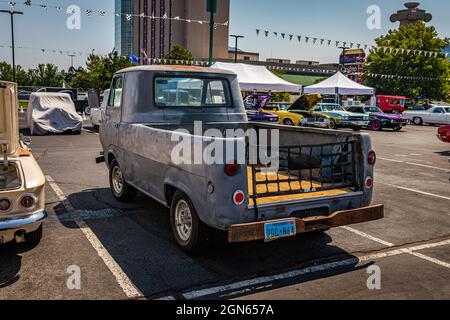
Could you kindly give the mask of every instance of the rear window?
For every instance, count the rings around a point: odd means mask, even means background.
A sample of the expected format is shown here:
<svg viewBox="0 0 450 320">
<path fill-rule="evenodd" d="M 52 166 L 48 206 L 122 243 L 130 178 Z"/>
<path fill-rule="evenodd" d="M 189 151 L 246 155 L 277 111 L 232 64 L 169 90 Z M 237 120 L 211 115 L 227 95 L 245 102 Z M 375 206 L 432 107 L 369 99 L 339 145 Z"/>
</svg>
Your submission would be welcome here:
<svg viewBox="0 0 450 320">
<path fill-rule="evenodd" d="M 227 80 L 215 79 L 189 78 L 172 77 L 155 77 L 155 105 L 162 107 L 196 107 L 200 108 L 205 107 L 227 107 L 231 105 L 230 92 L 229 86 Z"/>
</svg>

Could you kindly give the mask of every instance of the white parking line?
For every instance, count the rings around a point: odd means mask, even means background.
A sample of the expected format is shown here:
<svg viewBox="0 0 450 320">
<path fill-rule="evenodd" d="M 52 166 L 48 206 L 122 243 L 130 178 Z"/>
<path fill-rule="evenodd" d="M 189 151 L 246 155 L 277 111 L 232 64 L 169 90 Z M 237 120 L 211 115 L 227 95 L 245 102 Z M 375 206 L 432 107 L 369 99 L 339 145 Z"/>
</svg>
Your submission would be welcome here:
<svg viewBox="0 0 450 320">
<path fill-rule="evenodd" d="M 417 166 L 426 168 L 438 170 L 448 172 L 450 171 L 450 168 L 447 168 L 447 169 L 439 167 L 427 165 L 416 163 L 405 161 L 398 160 L 379 157 L 378 158 L 379 160 L 391 162 L 398 163 L 403 163 L 405 164 Z"/>
<path fill-rule="evenodd" d="M 73 207 L 63 192 L 55 182 L 50 175 L 45 177 L 48 183 L 64 206 L 67 212 L 71 215 L 73 219 L 97 253 L 114 276 L 117 282 L 129 299 L 143 298 L 144 296 L 140 290 L 136 288 L 132 282 L 114 259 L 104 247 L 93 231 L 89 227 L 79 214 Z"/>
<path fill-rule="evenodd" d="M 338 261 L 295 270 L 275 275 L 256 278 L 237 282 L 229 284 L 205 289 L 195 290 L 182 294 L 183 298 L 188 300 L 201 298 L 234 290 L 243 289 L 243 288 L 260 286 L 271 282 L 278 281 L 312 273 L 330 270 L 336 268 L 354 265 L 360 262 L 366 262 L 399 255 L 404 254 L 413 254 L 426 260 L 431 261 L 440 265 L 448 267 L 446 263 L 423 255 L 415 252 L 415 251 L 450 245 L 450 239 L 439 242 L 425 244 L 402 248 L 374 254 L 356 257 Z M 173 299 L 173 296 L 159 298 L 158 300 L 162 300 Z"/>
<path fill-rule="evenodd" d="M 407 253 L 417 257 L 434 263 L 447 268 L 450 268 L 450 264 L 431 257 L 418 253 L 413 252 L 413 251 L 417 251 L 418 249 L 414 247 L 410 247 L 412 248 L 400 249 L 399 248 L 399 252 L 403 253 Z M 386 247 L 391 247 L 395 245 L 393 244 L 378 238 L 372 236 L 360 231 L 350 227 L 344 226 L 345 227 L 340 227 L 348 231 L 368 239 L 382 244 L 388 246 Z M 424 245 L 418 247 L 422 250 L 428 248 Z M 447 244 L 450 244 L 450 240 L 448 240 L 441 243 Z"/>
<path fill-rule="evenodd" d="M 450 200 L 450 197 L 443 196 L 435 194 L 422 191 L 415 189 L 408 188 L 391 184 L 389 183 L 382 182 L 378 180 L 377 183 L 385 185 L 399 189 L 411 192 L 428 196 L 442 199 L 446 200 Z"/>
</svg>

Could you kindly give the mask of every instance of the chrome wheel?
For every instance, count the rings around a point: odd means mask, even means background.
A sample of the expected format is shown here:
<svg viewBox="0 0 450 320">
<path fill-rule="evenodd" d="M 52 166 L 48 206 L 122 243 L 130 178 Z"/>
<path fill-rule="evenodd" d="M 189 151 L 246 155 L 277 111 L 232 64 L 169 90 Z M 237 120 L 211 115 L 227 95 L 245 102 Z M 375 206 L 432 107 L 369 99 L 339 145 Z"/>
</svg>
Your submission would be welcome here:
<svg viewBox="0 0 450 320">
<path fill-rule="evenodd" d="M 124 184 L 123 175 L 121 171 L 120 167 L 116 166 L 113 168 L 112 177 L 112 183 L 114 190 L 117 194 L 121 194 L 123 191 Z"/>
<path fill-rule="evenodd" d="M 190 208 L 188 204 L 185 200 L 180 200 L 177 204 L 175 210 L 175 220 L 176 230 L 178 235 L 182 241 L 187 241 L 190 239 L 192 231 L 192 216 Z"/>
</svg>

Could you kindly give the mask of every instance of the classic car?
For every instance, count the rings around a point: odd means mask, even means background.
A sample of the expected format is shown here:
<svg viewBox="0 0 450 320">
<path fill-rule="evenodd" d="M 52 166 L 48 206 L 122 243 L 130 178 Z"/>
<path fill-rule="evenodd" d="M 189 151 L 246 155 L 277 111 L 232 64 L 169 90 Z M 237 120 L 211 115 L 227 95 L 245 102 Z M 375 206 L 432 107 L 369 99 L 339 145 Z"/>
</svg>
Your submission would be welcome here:
<svg viewBox="0 0 450 320">
<path fill-rule="evenodd" d="M 438 139 L 444 142 L 450 143 L 450 125 L 446 125 L 448 126 L 443 126 L 438 129 L 438 136 L 437 134 Z"/>
<path fill-rule="evenodd" d="M 257 122 L 266 122 L 275 123 L 279 122 L 279 117 L 273 113 L 264 111 L 263 109 L 267 104 L 270 100 L 272 96 L 268 94 L 252 94 L 244 97 L 244 105 L 249 120 Z"/>
<path fill-rule="evenodd" d="M 17 85 L 10 82 L 0 81 L 0 149 L 2 153 L 0 161 L 0 244 L 16 241 L 18 243 L 25 242 L 38 243 L 42 236 L 42 224 L 47 216 L 45 209 L 45 195 L 44 191 L 45 179 L 41 169 L 27 146 L 19 136 Z"/>
<path fill-rule="evenodd" d="M 196 252 L 206 246 L 210 229 L 217 229 L 228 233 L 228 241 L 233 243 L 260 240 L 271 241 L 308 232 L 321 232 L 333 227 L 381 219 L 384 215 L 384 206 L 371 204 L 374 182 L 373 178 L 376 155 L 372 148 L 370 136 L 312 128 L 281 126 L 276 123 L 249 122 L 244 107 L 237 74 L 223 70 L 209 68 L 165 65 L 133 67 L 118 71 L 113 77 L 110 94 L 105 113 L 105 120 L 100 127 L 100 139 L 103 151 L 96 159 L 97 163 L 105 162 L 109 171 L 110 187 L 114 197 L 121 202 L 132 202 L 139 191 L 170 208 L 169 219 L 175 241 L 186 252 Z M 178 94 L 164 95 L 168 88 L 188 94 L 180 102 Z"/>
<path fill-rule="evenodd" d="M 53 134 L 64 133 L 71 133 L 80 134 L 83 126 L 83 118 L 76 112 L 74 104 L 69 94 L 64 93 L 38 92 L 36 93 L 32 93 L 28 104 L 27 115 L 27 120 L 28 126 L 32 135 L 44 135 L 49 133 Z"/>
<path fill-rule="evenodd" d="M 263 108 L 263 110 L 274 114 L 278 116 L 279 120 L 279 124 L 281 124 L 291 126 L 300 126 L 303 119 L 303 116 L 300 115 L 296 113 L 290 112 L 285 104 L 281 104 L 273 103 Z"/>
<path fill-rule="evenodd" d="M 450 124 L 450 106 L 432 106 L 432 108 L 428 110 L 424 111 L 405 111 L 402 116 L 417 125 L 427 124 L 438 125 L 442 125 Z"/>
<path fill-rule="evenodd" d="M 347 109 L 347 111 L 354 113 L 363 113 L 368 114 L 370 118 L 370 122 L 368 126 L 375 131 L 380 131 L 385 128 L 389 128 L 395 131 L 399 131 L 409 123 L 408 119 L 404 119 L 400 114 L 390 114 L 384 113 L 381 109 L 377 107 L 363 106 L 354 106 Z"/>
<path fill-rule="evenodd" d="M 103 97 L 101 104 L 99 107 L 95 107 L 90 109 L 90 116 L 92 124 L 95 128 L 99 128 L 100 125 L 102 121 L 102 116 L 104 113 L 109 95 L 110 90 L 108 89 L 104 91 L 102 95 Z"/>
<path fill-rule="evenodd" d="M 312 109 L 315 105 L 322 100 L 322 96 L 319 94 L 304 94 L 291 105 L 287 108 L 290 112 L 300 114 L 303 118 L 301 122 L 301 126 L 312 127 L 326 128 L 330 128 L 331 118 L 330 116 L 321 113 L 313 112 Z"/>
<path fill-rule="evenodd" d="M 362 113 L 352 113 L 345 110 L 341 105 L 333 103 L 320 103 L 314 107 L 312 111 L 327 115 L 331 117 L 330 122 L 330 126 L 332 129 L 343 128 L 350 128 L 356 131 L 360 131 L 362 127 L 368 127 L 370 120 L 369 115 Z"/>
</svg>

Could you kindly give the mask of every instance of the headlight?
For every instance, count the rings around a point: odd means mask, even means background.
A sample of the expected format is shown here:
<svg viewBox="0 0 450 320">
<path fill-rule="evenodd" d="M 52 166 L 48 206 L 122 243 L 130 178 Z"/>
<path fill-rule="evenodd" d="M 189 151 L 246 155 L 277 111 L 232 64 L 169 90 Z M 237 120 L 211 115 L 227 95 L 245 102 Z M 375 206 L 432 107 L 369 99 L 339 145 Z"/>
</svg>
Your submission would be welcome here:
<svg viewBox="0 0 450 320">
<path fill-rule="evenodd" d="M 4 199 L 0 199 L 0 212 L 4 212 L 8 211 L 11 207 L 11 201 L 9 199 L 3 198 Z"/>
<path fill-rule="evenodd" d="M 20 203 L 22 207 L 26 209 L 30 209 L 33 208 L 36 203 L 36 199 L 31 195 L 25 195 L 20 199 Z"/>
</svg>

